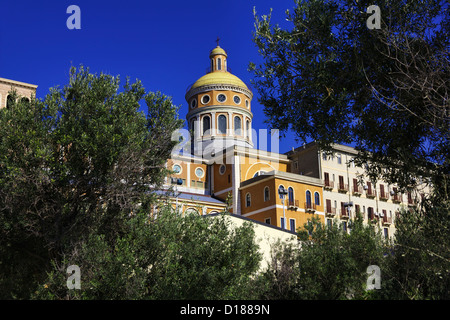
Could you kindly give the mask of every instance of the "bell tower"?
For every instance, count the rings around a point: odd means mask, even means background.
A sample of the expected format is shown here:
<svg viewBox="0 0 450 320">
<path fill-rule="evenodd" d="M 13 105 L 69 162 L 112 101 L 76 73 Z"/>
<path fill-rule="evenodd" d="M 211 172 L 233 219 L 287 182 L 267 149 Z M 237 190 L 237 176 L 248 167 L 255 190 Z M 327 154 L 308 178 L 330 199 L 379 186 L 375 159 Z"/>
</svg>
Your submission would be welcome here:
<svg viewBox="0 0 450 320">
<path fill-rule="evenodd" d="M 195 155 L 206 155 L 217 152 L 234 145 L 238 145 L 253 148 L 251 129 L 252 117 L 251 108 L 252 92 L 244 82 L 230 72 L 228 65 L 228 54 L 218 44 L 209 54 L 210 65 L 207 73 L 191 85 L 187 90 L 185 97 L 189 107 L 189 111 L 186 117 L 192 138 L 191 142 Z"/>
</svg>

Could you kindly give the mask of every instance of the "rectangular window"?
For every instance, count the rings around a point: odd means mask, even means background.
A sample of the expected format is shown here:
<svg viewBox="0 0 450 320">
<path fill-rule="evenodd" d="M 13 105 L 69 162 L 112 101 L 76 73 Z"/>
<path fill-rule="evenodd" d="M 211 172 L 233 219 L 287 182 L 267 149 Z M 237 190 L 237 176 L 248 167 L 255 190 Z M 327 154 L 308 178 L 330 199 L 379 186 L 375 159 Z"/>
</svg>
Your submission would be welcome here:
<svg viewBox="0 0 450 320">
<path fill-rule="evenodd" d="M 280 219 L 280 226 L 283 230 L 285 228 L 285 224 L 284 219 L 282 216 Z"/>
<path fill-rule="evenodd" d="M 326 199 L 326 212 L 328 213 L 332 213 L 331 210 L 332 212 L 331 207 L 331 201 L 330 199 Z"/>
<path fill-rule="evenodd" d="M 332 219 L 327 219 L 327 227 L 330 228 L 332 227 Z"/>
<path fill-rule="evenodd" d="M 295 227 L 295 219 L 290 219 L 290 230 L 295 232 L 296 228 Z"/>
<path fill-rule="evenodd" d="M 338 164 L 341 164 L 342 162 L 342 155 L 341 154 L 337 154 L 337 160 Z"/>
<path fill-rule="evenodd" d="M 370 220 L 374 219 L 374 211 L 372 207 L 368 207 L 368 219 Z"/>
<path fill-rule="evenodd" d="M 342 228 L 344 232 L 347 232 L 347 223 L 348 222 L 344 221 L 342 223 Z"/>
<path fill-rule="evenodd" d="M 265 223 L 270 225 L 271 223 L 271 218 L 266 218 L 265 221 Z"/>
<path fill-rule="evenodd" d="M 384 235 L 385 239 L 388 239 L 389 235 L 388 228 L 384 228 Z"/>
<path fill-rule="evenodd" d="M 344 178 L 343 176 L 339 176 L 339 188 L 341 189 L 345 189 Z"/>
<path fill-rule="evenodd" d="M 358 181 L 355 177 L 353 180 L 353 184 L 354 192 L 359 192 L 358 185 Z"/>
</svg>

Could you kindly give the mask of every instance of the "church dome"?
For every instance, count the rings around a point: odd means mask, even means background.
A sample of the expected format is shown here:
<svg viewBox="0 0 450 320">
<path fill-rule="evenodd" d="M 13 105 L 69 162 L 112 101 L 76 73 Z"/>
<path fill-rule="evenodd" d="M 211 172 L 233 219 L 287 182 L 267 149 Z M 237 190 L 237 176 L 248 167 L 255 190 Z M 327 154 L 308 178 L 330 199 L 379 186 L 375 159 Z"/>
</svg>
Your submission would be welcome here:
<svg viewBox="0 0 450 320">
<path fill-rule="evenodd" d="M 202 86 L 215 84 L 230 85 L 241 87 L 248 90 L 248 88 L 246 84 L 236 76 L 228 72 L 212 72 L 205 75 L 200 78 L 192 85 L 190 89 L 194 89 Z"/>
</svg>

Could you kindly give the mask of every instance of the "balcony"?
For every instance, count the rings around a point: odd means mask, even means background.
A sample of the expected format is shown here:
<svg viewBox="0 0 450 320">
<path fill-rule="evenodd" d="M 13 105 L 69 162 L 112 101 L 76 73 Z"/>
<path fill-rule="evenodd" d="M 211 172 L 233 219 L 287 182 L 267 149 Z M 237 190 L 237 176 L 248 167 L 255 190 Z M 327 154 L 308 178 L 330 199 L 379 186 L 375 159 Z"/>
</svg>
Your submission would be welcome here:
<svg viewBox="0 0 450 320">
<path fill-rule="evenodd" d="M 352 194 L 356 196 L 360 196 L 363 192 L 363 187 L 361 186 L 354 186 L 352 192 Z"/>
<path fill-rule="evenodd" d="M 366 197 L 369 198 L 375 198 L 376 195 L 375 190 L 369 190 L 371 189 L 367 190 L 366 191 Z"/>
<path fill-rule="evenodd" d="M 340 218 L 343 219 L 348 220 L 350 217 L 347 209 L 341 209 L 340 212 Z"/>
<path fill-rule="evenodd" d="M 385 214 L 383 217 L 382 224 L 388 226 L 386 225 L 391 225 L 392 223 L 392 217 L 387 217 Z"/>
<path fill-rule="evenodd" d="M 338 192 L 342 192 L 345 193 L 349 191 L 348 185 L 343 183 L 339 183 L 338 186 Z"/>
<path fill-rule="evenodd" d="M 393 196 L 393 202 L 396 203 L 400 203 L 402 202 L 402 198 L 401 194 L 399 194 L 395 193 Z"/>
<path fill-rule="evenodd" d="M 326 216 L 330 217 L 334 217 L 336 214 L 336 208 L 334 207 L 326 207 L 326 213 L 325 211 Z"/>
<path fill-rule="evenodd" d="M 381 192 L 380 195 L 380 200 L 387 201 L 389 198 L 389 194 L 386 192 Z"/>
<path fill-rule="evenodd" d="M 305 202 L 305 207 L 304 205 L 305 211 L 306 212 L 315 212 L 316 210 L 316 204 L 314 203 L 309 202 Z"/>
<path fill-rule="evenodd" d="M 324 189 L 328 190 L 332 190 L 334 187 L 334 181 L 331 181 L 325 180 L 324 185 Z"/>
<path fill-rule="evenodd" d="M 289 199 L 288 202 L 288 209 L 297 210 L 299 207 L 299 200 L 293 200 Z"/>
<path fill-rule="evenodd" d="M 415 206 L 417 205 L 417 201 L 415 199 L 408 197 L 408 206 Z"/>
</svg>

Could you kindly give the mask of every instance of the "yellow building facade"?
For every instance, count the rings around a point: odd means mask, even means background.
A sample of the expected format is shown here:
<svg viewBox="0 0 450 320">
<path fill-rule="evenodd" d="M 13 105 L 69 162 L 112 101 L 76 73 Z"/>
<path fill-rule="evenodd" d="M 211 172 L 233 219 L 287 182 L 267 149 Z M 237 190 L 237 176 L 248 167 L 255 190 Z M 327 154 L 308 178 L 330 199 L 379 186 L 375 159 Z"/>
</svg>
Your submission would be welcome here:
<svg viewBox="0 0 450 320">
<path fill-rule="evenodd" d="M 186 116 L 190 140 L 181 153 L 173 154 L 166 167 L 173 172 L 166 180 L 166 186 L 172 190 L 172 202 L 183 212 L 201 204 L 201 209 L 196 209 L 201 215 L 223 211 L 228 208 L 228 212 L 272 226 L 294 232 L 314 216 L 323 221 L 325 216 L 323 202 L 323 183 L 321 179 L 290 173 L 292 162 L 287 155 L 255 149 L 253 142 L 256 133 L 252 128 L 252 118 L 251 105 L 253 94 L 247 85 L 237 77 L 229 72 L 227 65 L 228 54 L 219 45 L 209 53 L 210 66 L 208 73 L 197 80 L 188 89 L 185 96 L 189 109 Z M 279 190 L 284 190 L 286 194 L 281 196 Z"/>
</svg>

